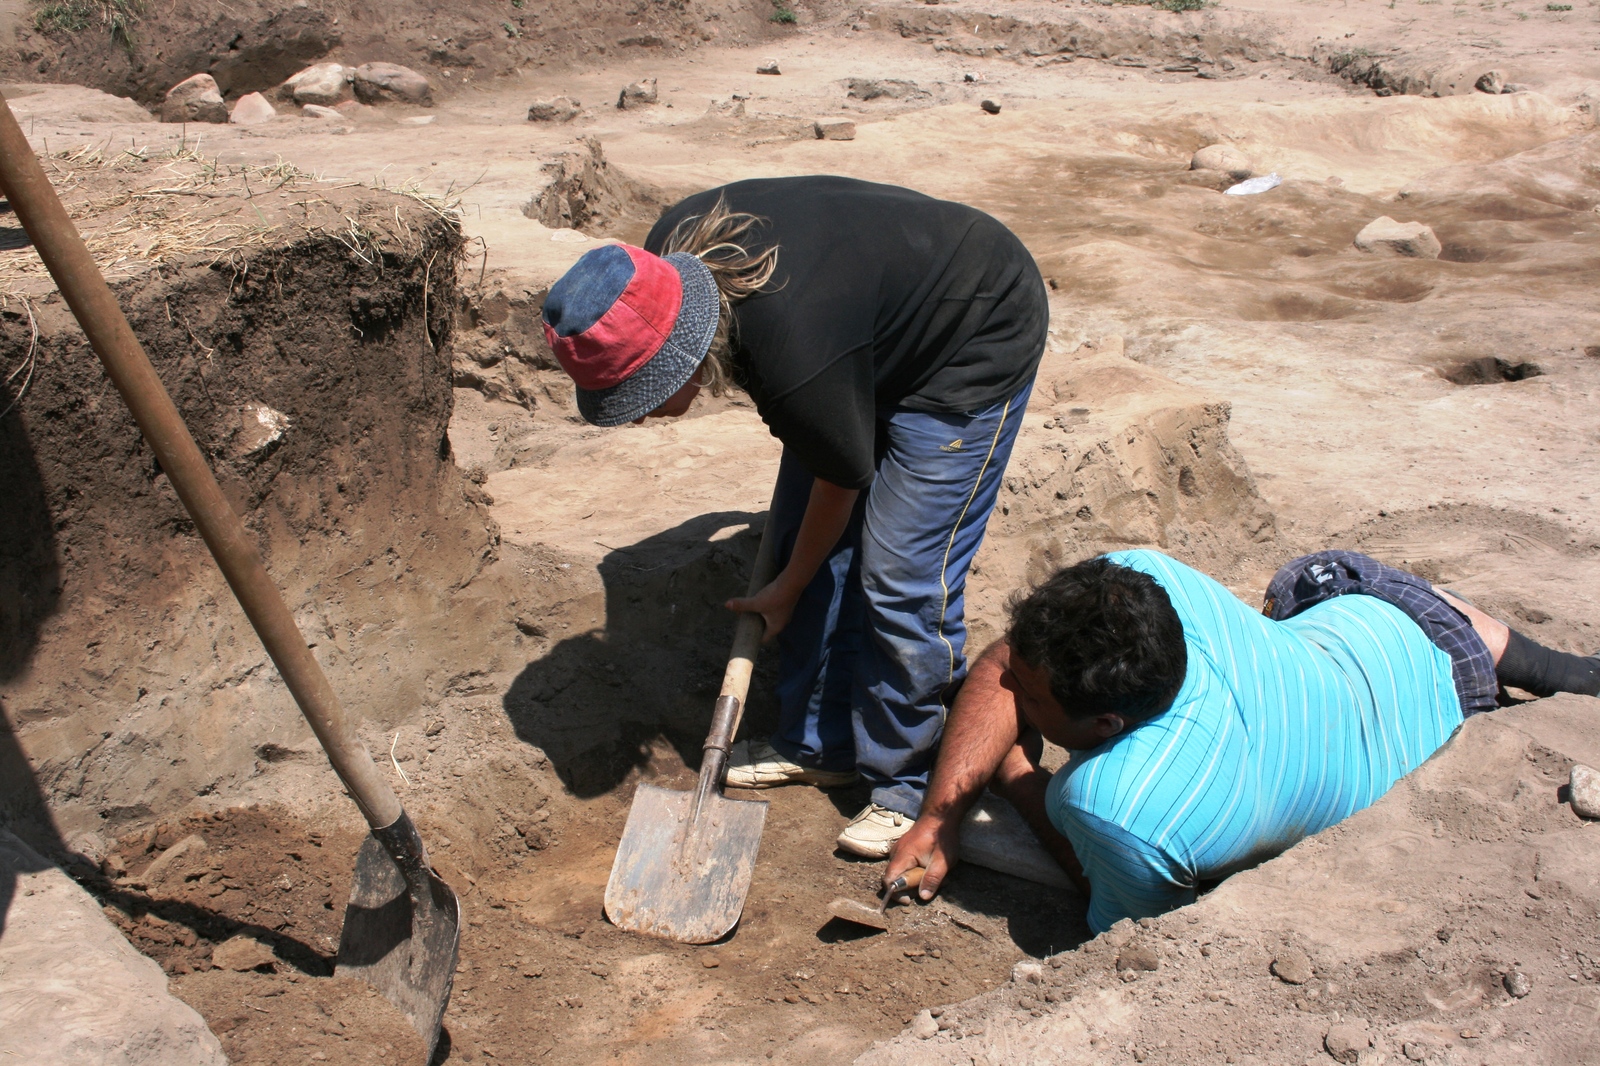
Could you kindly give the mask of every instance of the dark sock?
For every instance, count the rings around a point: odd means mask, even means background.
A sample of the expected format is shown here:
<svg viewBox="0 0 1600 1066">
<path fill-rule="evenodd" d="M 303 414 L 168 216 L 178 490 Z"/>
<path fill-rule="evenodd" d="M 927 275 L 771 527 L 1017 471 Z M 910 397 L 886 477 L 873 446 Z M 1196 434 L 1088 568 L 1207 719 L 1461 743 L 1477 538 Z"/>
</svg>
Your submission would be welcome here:
<svg viewBox="0 0 1600 1066">
<path fill-rule="evenodd" d="M 1496 668 L 1501 683 L 1544 697 L 1563 692 L 1600 696 L 1600 656 L 1584 657 L 1544 647 L 1511 629 L 1506 650 Z"/>
</svg>

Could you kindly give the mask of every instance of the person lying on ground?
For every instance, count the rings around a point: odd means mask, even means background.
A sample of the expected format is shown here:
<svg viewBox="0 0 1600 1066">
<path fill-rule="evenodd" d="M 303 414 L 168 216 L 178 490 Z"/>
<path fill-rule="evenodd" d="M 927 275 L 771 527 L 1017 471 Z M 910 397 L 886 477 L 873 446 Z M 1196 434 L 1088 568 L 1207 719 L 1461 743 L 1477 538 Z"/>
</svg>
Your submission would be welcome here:
<svg viewBox="0 0 1600 1066">
<path fill-rule="evenodd" d="M 1005 226 L 977 209 L 890 186 L 837 177 L 816 176 L 744 181 L 692 196 L 665 212 L 640 248 L 614 244 L 588 252 L 552 287 L 542 309 L 545 333 L 562 368 L 575 380 L 581 416 L 602 427 L 686 413 L 702 387 L 715 395 L 739 386 L 784 448 L 768 527 L 777 540 L 778 576 L 752 598 L 729 600 L 730 609 L 760 613 L 779 646 L 779 729 L 768 741 L 743 741 L 732 751 L 726 784 L 744 789 L 804 782 L 828 788 L 868 780 L 872 800 L 837 838 L 841 849 L 881 859 L 918 813 L 949 702 L 966 672 L 963 588 L 997 494 L 1047 337 L 1046 288 L 1029 252 Z"/>
<path fill-rule="evenodd" d="M 1273 577 L 1263 614 L 1249 609 L 1221 584 L 1160 552 L 1115 552 L 1065 569 L 1012 603 L 1008 634 L 979 657 L 955 703 L 921 816 L 896 846 L 885 871 L 886 884 L 914 865 L 927 868 L 919 893 L 930 899 L 958 857 L 960 821 L 987 785 L 1010 800 L 1089 898 L 1088 923 L 1097 934 L 1120 919 L 1153 916 L 1194 901 L 1198 888 L 1270 857 L 1371 804 L 1442 745 L 1467 716 L 1493 709 L 1504 685 L 1542 696 L 1561 691 L 1600 695 L 1600 656 L 1581 657 L 1542 647 L 1472 606 L 1415 577 L 1353 552 L 1329 551 L 1295 559 Z M 1040 766 L 1043 737 L 1072 751 L 1069 763 L 1053 776 Z"/>
</svg>

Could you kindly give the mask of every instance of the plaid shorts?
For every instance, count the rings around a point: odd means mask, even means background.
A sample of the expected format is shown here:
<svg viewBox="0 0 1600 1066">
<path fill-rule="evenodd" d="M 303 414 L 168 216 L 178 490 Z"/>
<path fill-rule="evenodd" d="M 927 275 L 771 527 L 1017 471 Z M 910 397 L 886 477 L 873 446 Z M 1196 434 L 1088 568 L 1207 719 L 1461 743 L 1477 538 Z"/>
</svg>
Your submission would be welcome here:
<svg viewBox="0 0 1600 1066">
<path fill-rule="evenodd" d="M 1340 595 L 1359 594 L 1380 598 L 1407 614 L 1452 662 L 1454 682 L 1464 717 L 1496 709 L 1499 685 L 1491 653 L 1466 616 L 1439 596 L 1428 581 L 1352 551 L 1329 550 L 1303 556 L 1289 562 L 1276 573 L 1266 592 L 1263 613 L 1274 620 L 1283 621 L 1324 600 Z"/>
</svg>

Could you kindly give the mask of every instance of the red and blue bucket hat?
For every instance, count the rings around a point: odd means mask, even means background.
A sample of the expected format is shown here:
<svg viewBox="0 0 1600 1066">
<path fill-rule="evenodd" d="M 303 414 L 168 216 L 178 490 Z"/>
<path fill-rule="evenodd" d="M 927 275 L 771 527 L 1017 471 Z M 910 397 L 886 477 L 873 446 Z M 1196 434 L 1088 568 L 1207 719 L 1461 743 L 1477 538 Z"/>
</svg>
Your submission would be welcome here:
<svg viewBox="0 0 1600 1066">
<path fill-rule="evenodd" d="M 577 406 L 584 420 L 599 426 L 615 426 L 639 419 L 658 407 L 690 381 L 707 353 L 718 326 L 720 299 L 711 271 L 694 255 L 676 252 L 663 257 L 620 242 L 586 252 L 548 291 L 542 314 L 545 335 L 559 363 L 577 385 Z"/>
</svg>

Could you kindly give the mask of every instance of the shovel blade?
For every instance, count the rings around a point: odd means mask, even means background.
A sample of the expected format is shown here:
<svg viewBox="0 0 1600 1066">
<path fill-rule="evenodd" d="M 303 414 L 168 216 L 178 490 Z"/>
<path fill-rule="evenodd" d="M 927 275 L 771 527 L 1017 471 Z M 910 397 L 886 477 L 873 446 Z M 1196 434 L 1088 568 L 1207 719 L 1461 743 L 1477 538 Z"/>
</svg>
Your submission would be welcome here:
<svg viewBox="0 0 1600 1066">
<path fill-rule="evenodd" d="M 607 918 L 620 929 L 692 944 L 714 942 L 729 932 L 739 920 L 751 880 L 768 805 L 765 801 L 733 800 L 713 791 L 694 815 L 694 793 L 639 784 L 608 881 L 604 905 Z"/>
<path fill-rule="evenodd" d="M 375 834 L 369 834 L 359 852 L 341 936 L 336 975 L 357 977 L 371 984 L 403 1013 L 428 1047 L 424 1062 L 431 1061 L 453 985 L 458 960 L 461 910 L 457 895 L 427 866 L 418 866 L 416 884 L 411 884 Z"/>
</svg>

